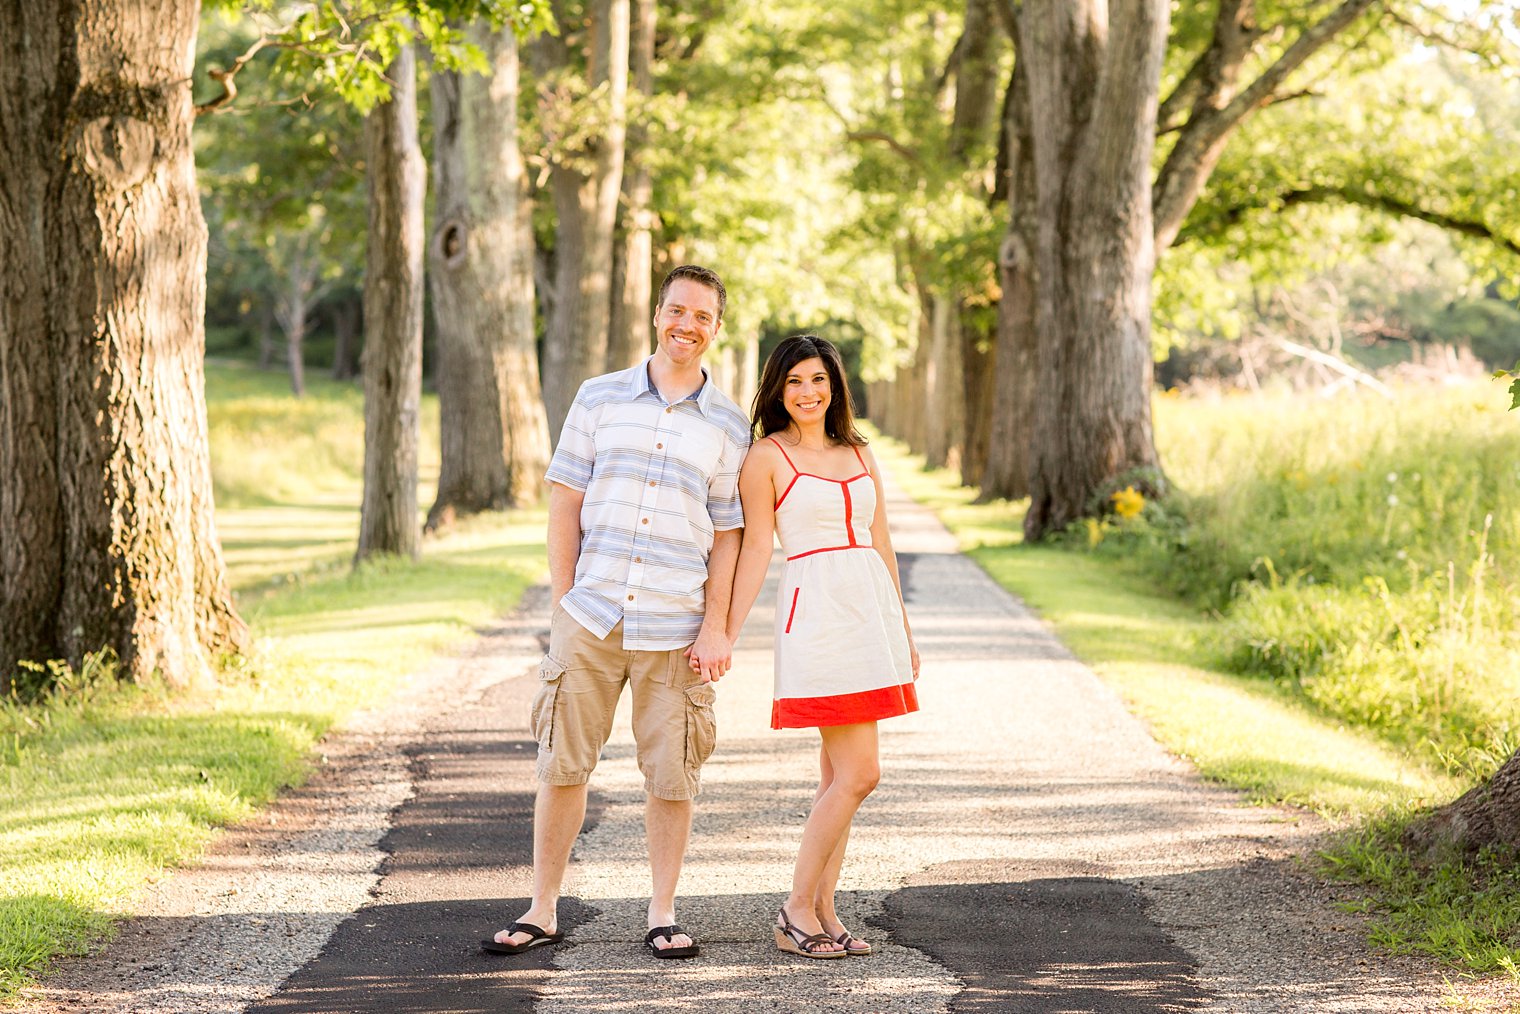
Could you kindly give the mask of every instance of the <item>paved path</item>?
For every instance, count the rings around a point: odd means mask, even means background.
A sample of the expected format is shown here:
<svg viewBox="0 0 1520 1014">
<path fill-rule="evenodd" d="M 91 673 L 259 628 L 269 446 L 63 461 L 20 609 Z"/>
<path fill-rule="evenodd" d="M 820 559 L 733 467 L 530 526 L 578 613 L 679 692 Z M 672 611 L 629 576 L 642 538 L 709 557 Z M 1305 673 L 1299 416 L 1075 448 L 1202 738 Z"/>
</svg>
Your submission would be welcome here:
<svg viewBox="0 0 1520 1014">
<path fill-rule="evenodd" d="M 656 962 L 641 950 L 648 876 L 642 849 L 642 796 L 625 711 L 594 779 L 594 807 L 577 847 L 561 915 L 572 944 L 514 959 L 481 956 L 475 942 L 512 919 L 527 894 L 532 745 L 523 726 L 547 619 L 541 596 L 472 654 L 419 681 L 412 722 L 391 719 L 328 774 L 275 808 L 299 833 L 261 844 L 234 833 L 201 870 L 183 875 L 176 914 L 135 920 L 99 960 L 70 963 L 31 1004 L 34 1011 L 485 1012 L 734 1012 L 824 1010 L 846 1014 L 886 1012 L 1426 1012 L 1441 1009 L 1439 979 L 1423 966 L 1377 958 L 1364 949 L 1354 920 L 1332 906 L 1331 890 L 1296 871 L 1288 857 L 1310 839 L 1309 821 L 1242 804 L 1165 754 L 1113 696 L 1049 631 L 962 555 L 932 515 L 894 494 L 890 507 L 923 665 L 920 714 L 882 723 L 883 781 L 858 815 L 841 886 L 841 917 L 878 946 L 873 957 L 813 963 L 777 953 L 769 934 L 816 778 L 816 734 L 769 731 L 771 587 L 763 594 L 719 694 L 719 748 L 707 768 L 677 914 L 705 948 L 695 962 Z M 386 821 L 357 820 L 358 853 L 321 831 L 366 793 L 393 810 Z M 218 894 L 216 871 L 263 883 L 268 890 Z"/>
</svg>

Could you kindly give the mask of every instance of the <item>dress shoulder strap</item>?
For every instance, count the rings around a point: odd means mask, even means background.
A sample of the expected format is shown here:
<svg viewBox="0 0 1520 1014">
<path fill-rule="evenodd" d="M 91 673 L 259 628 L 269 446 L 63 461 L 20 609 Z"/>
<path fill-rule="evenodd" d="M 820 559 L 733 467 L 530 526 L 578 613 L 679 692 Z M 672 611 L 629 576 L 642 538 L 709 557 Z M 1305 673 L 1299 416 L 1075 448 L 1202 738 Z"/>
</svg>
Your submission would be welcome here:
<svg viewBox="0 0 1520 1014">
<path fill-rule="evenodd" d="M 869 473 L 869 469 L 862 456 L 858 445 L 851 444 L 852 448 L 864 471 Z"/>
<path fill-rule="evenodd" d="M 782 454 L 795 473 L 800 474 L 800 471 L 787 454 L 780 441 L 773 436 L 765 438 L 772 442 Z"/>
</svg>

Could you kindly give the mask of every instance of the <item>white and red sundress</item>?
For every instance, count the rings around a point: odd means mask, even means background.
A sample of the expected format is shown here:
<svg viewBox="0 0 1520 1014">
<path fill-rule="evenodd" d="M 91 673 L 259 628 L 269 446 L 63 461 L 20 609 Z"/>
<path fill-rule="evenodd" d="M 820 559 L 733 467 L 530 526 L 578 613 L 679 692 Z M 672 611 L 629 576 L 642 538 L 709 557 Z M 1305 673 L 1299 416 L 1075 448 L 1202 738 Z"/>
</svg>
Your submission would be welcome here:
<svg viewBox="0 0 1520 1014">
<path fill-rule="evenodd" d="M 900 600 L 884 561 L 871 544 L 870 527 L 876 508 L 876 488 L 857 447 L 861 473 L 840 481 L 799 471 L 779 442 L 772 439 L 795 473 L 775 506 L 777 535 L 787 557 L 781 578 L 776 620 L 775 685 L 771 727 L 778 729 L 843 725 L 878 720 L 919 710 Z"/>
</svg>

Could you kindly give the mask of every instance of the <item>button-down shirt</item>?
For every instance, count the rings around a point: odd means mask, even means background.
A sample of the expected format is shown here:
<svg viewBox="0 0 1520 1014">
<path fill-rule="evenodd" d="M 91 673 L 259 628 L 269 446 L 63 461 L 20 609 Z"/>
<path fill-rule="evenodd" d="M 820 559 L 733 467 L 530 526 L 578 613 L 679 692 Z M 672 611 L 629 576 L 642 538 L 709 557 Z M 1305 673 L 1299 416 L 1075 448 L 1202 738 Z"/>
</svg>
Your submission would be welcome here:
<svg viewBox="0 0 1520 1014">
<path fill-rule="evenodd" d="M 716 532 L 743 527 L 737 475 L 750 442 L 750 423 L 732 400 L 717 389 L 705 372 L 702 388 L 675 404 L 667 403 L 650 382 L 647 360 L 638 367 L 589 379 L 582 385 L 569 412 L 545 478 L 582 492 L 580 551 L 573 586 L 561 601 L 568 614 L 601 639 L 622 620 L 624 650 L 667 650 L 686 647 L 695 640 L 703 620 L 707 564 Z"/>
</svg>

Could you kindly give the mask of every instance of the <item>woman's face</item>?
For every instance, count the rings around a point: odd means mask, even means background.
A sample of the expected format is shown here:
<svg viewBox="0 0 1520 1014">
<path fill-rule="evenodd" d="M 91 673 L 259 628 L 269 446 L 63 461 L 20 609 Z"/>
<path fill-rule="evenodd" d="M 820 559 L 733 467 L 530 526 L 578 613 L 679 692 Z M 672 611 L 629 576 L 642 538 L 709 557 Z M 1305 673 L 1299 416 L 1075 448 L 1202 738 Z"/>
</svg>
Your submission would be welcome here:
<svg viewBox="0 0 1520 1014">
<path fill-rule="evenodd" d="M 825 418 L 831 399 L 828 374 L 821 359 L 814 357 L 802 361 L 793 366 L 786 376 L 783 392 L 783 403 L 790 417 L 798 424 L 821 423 Z"/>
</svg>

